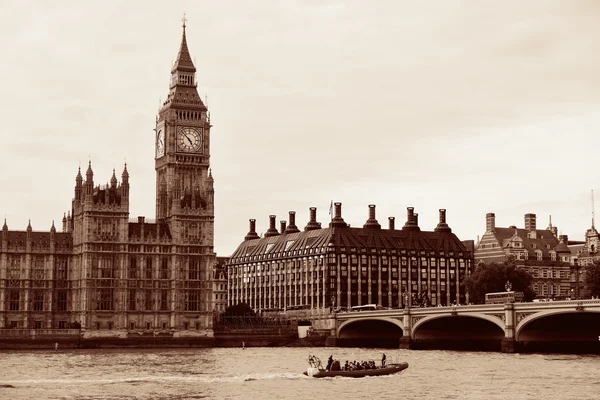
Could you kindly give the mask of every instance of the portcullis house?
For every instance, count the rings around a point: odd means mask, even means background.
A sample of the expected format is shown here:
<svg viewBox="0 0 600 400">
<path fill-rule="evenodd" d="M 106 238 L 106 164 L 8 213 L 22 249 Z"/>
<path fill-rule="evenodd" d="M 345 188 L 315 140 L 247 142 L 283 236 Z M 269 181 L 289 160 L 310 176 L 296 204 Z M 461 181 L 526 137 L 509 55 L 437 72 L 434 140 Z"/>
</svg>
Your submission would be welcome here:
<svg viewBox="0 0 600 400">
<path fill-rule="evenodd" d="M 418 214 L 409 206 L 406 224 L 400 229 L 396 229 L 394 217 L 389 217 L 388 229 L 382 228 L 376 218 L 375 205 L 369 205 L 369 217 L 362 228 L 351 227 L 342 219 L 341 203 L 335 203 L 334 215 L 328 227 L 323 228 L 317 220 L 315 207 L 310 209 L 310 219 L 302 231 L 296 225 L 294 211 L 289 212 L 289 221 L 281 221 L 280 231 L 277 230 L 275 216 L 270 216 L 270 226 L 261 239 L 256 232 L 256 220 L 250 219 L 250 231 L 228 261 L 228 301 L 230 305 L 246 303 L 256 310 L 288 309 L 293 308 L 322 309 L 374 304 L 384 307 L 403 307 L 409 302 L 425 299 L 432 305 L 469 302 L 462 283 L 473 266 L 473 255 L 451 230 L 446 221 L 446 209 L 439 210 L 439 223 L 433 231 L 421 231 L 418 222 Z"/>
</svg>

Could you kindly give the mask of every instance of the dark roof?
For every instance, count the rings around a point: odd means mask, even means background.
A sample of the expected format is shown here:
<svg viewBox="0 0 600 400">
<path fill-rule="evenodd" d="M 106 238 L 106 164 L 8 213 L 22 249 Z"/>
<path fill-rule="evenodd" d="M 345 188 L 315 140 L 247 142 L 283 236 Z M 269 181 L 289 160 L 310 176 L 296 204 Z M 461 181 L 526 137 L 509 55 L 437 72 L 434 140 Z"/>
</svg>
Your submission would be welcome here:
<svg viewBox="0 0 600 400">
<path fill-rule="evenodd" d="M 372 249 L 383 250 L 395 252 L 407 251 L 448 252 L 457 252 L 459 257 L 472 257 L 472 254 L 458 238 L 455 234 L 448 232 L 434 232 L 405 229 L 391 230 L 387 229 L 357 228 L 337 226 L 300 232 L 248 240 L 241 243 L 231 256 L 230 262 L 236 262 L 242 257 L 275 254 L 275 258 L 293 256 L 297 250 L 313 249 L 313 254 L 325 252 L 327 248 L 332 246 L 338 250 L 342 248 L 348 253 L 354 249 L 360 252 Z"/>
<path fill-rule="evenodd" d="M 33 231 L 30 233 L 31 237 L 31 243 L 33 247 L 49 248 L 52 232 L 45 232 Z M 72 233 L 56 232 L 54 235 L 54 245 L 60 249 L 70 249 L 72 245 Z M 6 239 L 11 244 L 22 245 L 26 244 L 28 232 L 26 231 L 9 231 L 6 232 L 7 236 Z"/>
<path fill-rule="evenodd" d="M 509 227 L 510 228 L 503 228 L 495 227 L 495 235 L 501 243 L 502 248 L 506 247 L 509 241 L 515 234 L 522 240 L 523 248 L 527 250 L 531 254 L 539 250 L 543 252 L 543 256 L 549 256 L 549 252 L 557 246 L 559 242 L 550 230 L 536 230 L 536 238 L 530 238 L 529 231 L 525 229 Z"/>
<path fill-rule="evenodd" d="M 144 222 L 144 236 L 146 237 L 157 238 L 161 239 L 165 237 L 171 240 L 170 230 L 168 224 L 163 222 L 157 223 L 148 223 Z M 129 238 L 134 237 L 141 238 L 142 223 L 138 222 L 129 222 Z"/>
</svg>

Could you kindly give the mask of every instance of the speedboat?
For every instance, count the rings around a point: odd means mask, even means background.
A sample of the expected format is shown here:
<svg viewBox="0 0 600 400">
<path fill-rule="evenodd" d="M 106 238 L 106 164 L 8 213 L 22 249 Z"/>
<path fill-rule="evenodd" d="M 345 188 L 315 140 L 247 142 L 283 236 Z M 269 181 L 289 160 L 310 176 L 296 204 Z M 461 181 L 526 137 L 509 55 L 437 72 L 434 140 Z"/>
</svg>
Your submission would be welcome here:
<svg viewBox="0 0 600 400">
<path fill-rule="evenodd" d="M 396 363 L 391 363 L 384 366 L 368 369 L 342 370 L 339 366 L 339 361 L 334 361 L 330 370 L 323 369 L 320 360 L 314 356 L 310 356 L 309 361 L 310 367 L 303 374 L 307 376 L 316 378 L 333 377 L 338 377 L 336 376 L 358 378 L 370 376 L 379 376 L 395 374 L 403 371 L 408 368 L 408 362 Z"/>
</svg>

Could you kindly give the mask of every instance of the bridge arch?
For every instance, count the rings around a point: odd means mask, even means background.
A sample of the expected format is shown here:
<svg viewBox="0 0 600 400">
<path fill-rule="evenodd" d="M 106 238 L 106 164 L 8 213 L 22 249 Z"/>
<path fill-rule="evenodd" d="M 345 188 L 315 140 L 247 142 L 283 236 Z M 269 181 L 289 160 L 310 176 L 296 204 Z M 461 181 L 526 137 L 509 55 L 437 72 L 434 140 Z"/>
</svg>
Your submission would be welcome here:
<svg viewBox="0 0 600 400">
<path fill-rule="evenodd" d="M 575 309 L 560 309 L 558 310 L 551 310 L 545 311 L 535 312 L 525 317 L 521 321 L 517 321 L 517 324 L 515 332 L 515 340 L 519 341 L 522 331 L 526 328 L 533 322 L 542 318 L 555 316 L 568 314 L 581 315 L 600 314 L 600 309 L 585 310 L 579 311 Z"/>
<path fill-rule="evenodd" d="M 471 314 L 461 314 L 455 315 L 462 317 L 469 317 L 481 319 L 488 321 L 494 324 L 504 331 L 505 331 L 505 325 L 504 321 L 495 316 L 477 313 Z M 411 334 L 411 338 L 415 337 L 415 333 L 420 326 L 426 323 L 437 319 L 446 318 L 454 318 L 456 316 L 443 315 L 435 315 L 431 316 L 428 316 L 418 320 L 418 321 L 413 324 Z"/>
<path fill-rule="evenodd" d="M 402 320 L 394 318 L 388 317 L 366 317 L 364 318 L 358 318 L 345 321 L 338 326 L 336 330 L 336 337 L 340 338 L 342 333 L 343 329 L 348 327 L 349 325 L 367 322 L 370 321 L 380 321 L 389 323 L 396 326 L 404 333 L 404 325 Z"/>
</svg>

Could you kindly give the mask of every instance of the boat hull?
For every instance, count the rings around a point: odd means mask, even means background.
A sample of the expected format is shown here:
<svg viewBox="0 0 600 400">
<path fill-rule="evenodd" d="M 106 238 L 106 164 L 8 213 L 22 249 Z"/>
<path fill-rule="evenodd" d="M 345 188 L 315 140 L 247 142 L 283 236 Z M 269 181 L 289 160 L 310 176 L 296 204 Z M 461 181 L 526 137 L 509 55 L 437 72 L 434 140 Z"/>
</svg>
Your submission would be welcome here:
<svg viewBox="0 0 600 400">
<path fill-rule="evenodd" d="M 370 376 L 380 376 L 394 374 L 401 372 L 408 368 L 408 363 L 404 362 L 405 363 L 391 364 L 383 368 L 373 369 L 368 370 L 336 371 L 329 371 L 321 370 L 315 373 L 316 372 L 310 371 L 312 373 L 304 372 L 304 376 L 305 375 L 317 378 L 334 377 L 340 376 L 343 377 L 349 377 L 358 378 Z"/>
</svg>

